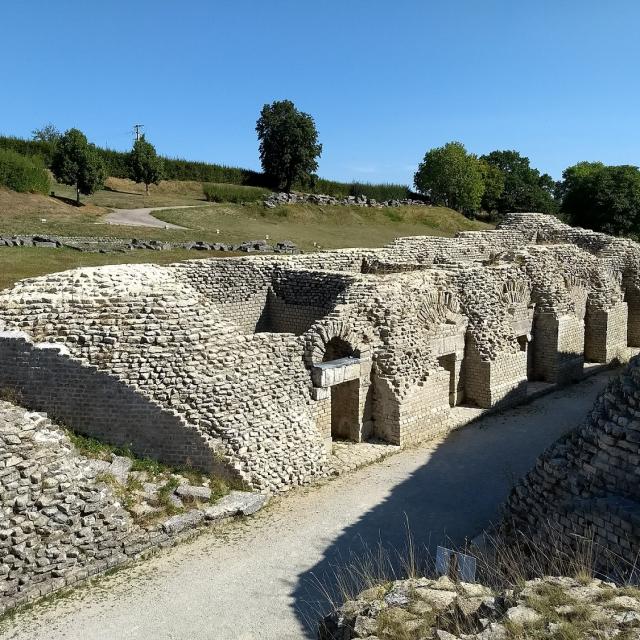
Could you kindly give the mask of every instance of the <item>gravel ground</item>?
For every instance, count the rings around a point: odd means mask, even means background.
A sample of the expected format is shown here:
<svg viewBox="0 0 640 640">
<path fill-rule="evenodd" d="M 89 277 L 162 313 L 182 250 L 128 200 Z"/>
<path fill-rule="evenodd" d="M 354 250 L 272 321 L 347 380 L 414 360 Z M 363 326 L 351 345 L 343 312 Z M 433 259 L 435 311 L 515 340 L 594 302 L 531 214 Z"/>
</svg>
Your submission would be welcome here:
<svg viewBox="0 0 640 640">
<path fill-rule="evenodd" d="M 151 212 L 155 211 L 185 208 L 192 208 L 189 206 L 169 206 L 165 207 L 142 208 L 134 209 L 115 209 L 103 218 L 102 222 L 118 225 L 144 227 L 184 229 L 187 228 L 174 224 L 165 222 L 154 217 Z"/>
<path fill-rule="evenodd" d="M 406 450 L 383 461 L 315 487 L 298 490 L 274 501 L 255 518 L 236 522 L 137 565 L 98 580 L 93 586 L 81 588 L 62 598 L 33 607 L 2 623 L 0 638 L 26 640 L 236 640 L 313 638 L 306 621 L 315 624 L 322 608 L 317 582 L 331 589 L 333 568 L 367 545 L 403 546 L 407 519 L 418 547 L 433 546 L 449 538 L 456 542 L 472 537 L 496 517 L 515 477 L 523 475 L 547 446 L 583 419 L 611 374 L 605 372 L 524 406 L 489 417 L 427 446 Z"/>
</svg>

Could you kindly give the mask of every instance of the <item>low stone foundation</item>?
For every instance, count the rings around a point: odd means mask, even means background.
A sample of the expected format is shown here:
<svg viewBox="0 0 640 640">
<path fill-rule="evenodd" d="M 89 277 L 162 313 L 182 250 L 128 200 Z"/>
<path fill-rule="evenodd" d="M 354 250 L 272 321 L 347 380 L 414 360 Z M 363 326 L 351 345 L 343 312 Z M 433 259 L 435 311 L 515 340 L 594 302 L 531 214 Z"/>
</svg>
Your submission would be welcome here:
<svg viewBox="0 0 640 640">
<path fill-rule="evenodd" d="M 209 507 L 188 511 L 152 525 L 138 526 L 94 463 L 77 453 L 62 430 L 43 415 L 29 412 L 5 401 L 0 402 L 0 613 L 134 560 L 193 535 L 195 526 L 214 524 L 239 514 L 251 515 L 265 503 L 266 496 L 235 492 Z"/>
</svg>

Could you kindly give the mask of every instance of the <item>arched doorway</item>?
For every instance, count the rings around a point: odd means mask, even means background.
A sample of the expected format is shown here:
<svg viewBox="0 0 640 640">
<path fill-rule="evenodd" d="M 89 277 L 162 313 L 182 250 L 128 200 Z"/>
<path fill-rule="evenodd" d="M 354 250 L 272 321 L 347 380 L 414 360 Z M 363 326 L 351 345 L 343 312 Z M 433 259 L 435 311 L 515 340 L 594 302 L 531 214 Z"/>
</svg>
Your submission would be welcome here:
<svg viewBox="0 0 640 640">
<path fill-rule="evenodd" d="M 360 421 L 360 379 L 358 378 L 338 382 L 330 386 L 331 402 L 331 439 L 345 439 L 352 440 L 357 439 Z M 357 359 L 359 354 L 347 341 L 337 335 L 327 342 L 322 362 L 337 369 L 349 367 L 350 362 Z"/>
</svg>

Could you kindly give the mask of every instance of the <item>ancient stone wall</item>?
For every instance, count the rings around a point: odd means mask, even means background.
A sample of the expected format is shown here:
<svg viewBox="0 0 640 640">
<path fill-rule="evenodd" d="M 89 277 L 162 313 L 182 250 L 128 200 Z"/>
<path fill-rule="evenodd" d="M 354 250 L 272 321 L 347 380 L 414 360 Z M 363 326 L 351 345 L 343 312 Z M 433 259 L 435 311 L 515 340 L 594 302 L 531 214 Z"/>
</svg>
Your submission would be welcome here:
<svg viewBox="0 0 640 640">
<path fill-rule="evenodd" d="M 108 486 L 98 480 L 95 469 L 75 453 L 63 433 L 40 415 L 27 413 L 21 409 L 0 400 L 0 507 L 2 511 L 0 541 L 0 606 L 2 610 L 121 563 L 127 557 L 126 548 L 135 544 L 137 529 Z"/>
<path fill-rule="evenodd" d="M 72 445 L 64 431 L 44 414 L 30 412 L 19 406 L 0 400 L 0 613 L 128 562 L 194 534 L 194 528 L 203 525 L 212 525 L 226 518 L 253 513 L 265 503 L 265 497 L 235 490 L 212 505 L 194 504 L 183 513 L 134 521 L 132 513 L 140 515 L 122 496 L 128 472 L 120 466 L 117 479 L 113 468 L 116 463 L 132 460 L 116 456 L 113 463 L 85 458 Z M 140 489 L 146 494 L 159 484 L 151 484 Z M 197 489 L 182 484 L 182 488 Z"/>
<path fill-rule="evenodd" d="M 637 549 L 640 542 L 640 485 L 636 481 L 640 450 L 640 357 L 635 357 L 620 376 L 614 379 L 600 397 L 584 423 L 552 446 L 539 458 L 534 469 L 513 489 L 506 506 L 506 525 L 511 532 L 524 531 L 542 544 L 551 545 L 570 544 L 580 538 L 594 541 L 596 552 L 604 563 L 618 557 L 616 569 L 630 573 L 637 562 Z M 608 550 L 606 557 L 601 554 L 603 548 Z"/>
<path fill-rule="evenodd" d="M 186 464 L 211 472 L 219 465 L 214 456 L 216 443 L 201 433 L 177 414 L 137 392 L 130 386 L 92 366 L 87 366 L 67 355 L 65 346 L 58 344 L 33 344 L 24 335 L 0 332 L 0 389 L 11 389 L 26 404 L 34 410 L 43 411 L 80 433 L 100 439 L 118 446 L 128 447 L 140 457 L 149 457 L 177 466 Z"/>
<path fill-rule="evenodd" d="M 403 237 L 380 249 L 347 249 L 298 255 L 199 260 L 164 266 L 126 265 L 80 269 L 23 281 L 0 294 L 0 329 L 25 332 L 29 342 L 63 345 L 69 356 L 29 348 L 0 359 L 0 379 L 20 388 L 36 407 L 68 413 L 69 422 L 99 434 L 119 444 L 130 437 L 136 450 L 197 460 L 203 466 L 209 453 L 258 490 L 276 491 L 324 476 L 332 439 L 365 440 L 371 436 L 402 444 L 432 437 L 458 424 L 451 411 L 460 403 L 488 409 L 524 400 L 529 382 L 564 384 L 582 377 L 585 360 L 607 364 L 640 341 L 640 247 L 632 242 L 569 227 L 551 216 L 513 213 L 495 231 L 466 232 L 455 238 Z M 95 393 L 101 413 L 114 417 L 111 431 L 83 405 Z M 138 431 L 124 428 L 139 413 L 143 417 Z M 70 406 L 65 408 L 65 389 L 74 385 Z M 169 438 L 172 429 L 189 436 Z"/>
</svg>

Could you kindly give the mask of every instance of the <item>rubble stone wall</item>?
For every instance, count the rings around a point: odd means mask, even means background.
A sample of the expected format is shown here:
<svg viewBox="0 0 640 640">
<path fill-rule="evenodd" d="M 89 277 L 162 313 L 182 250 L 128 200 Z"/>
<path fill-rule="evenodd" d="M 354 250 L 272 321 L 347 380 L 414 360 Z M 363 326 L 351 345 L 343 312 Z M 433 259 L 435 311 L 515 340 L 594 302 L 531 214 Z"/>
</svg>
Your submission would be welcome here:
<svg viewBox="0 0 640 640">
<path fill-rule="evenodd" d="M 4 609 L 29 600 L 121 563 L 126 559 L 128 546 L 134 544 L 137 528 L 108 487 L 96 479 L 96 472 L 86 461 L 75 453 L 63 433 L 40 415 L 28 413 L 6 402 L 0 401 L 0 507 L 2 511 L 0 554 L 0 609 Z"/>
<path fill-rule="evenodd" d="M 220 465 L 215 461 L 213 443 L 178 415 L 138 393 L 131 387 L 94 367 L 86 366 L 63 353 L 65 347 L 54 345 L 35 345 L 22 337 L 4 336 L 0 333 L 0 388 L 15 391 L 18 398 L 34 410 L 45 412 L 80 433 L 123 447 L 128 447 L 138 456 L 151 458 L 177 466 L 186 464 L 210 472 Z"/>
<path fill-rule="evenodd" d="M 551 446 L 538 460 L 533 470 L 515 486 L 507 502 L 505 523 L 511 532 L 522 531 L 546 545 L 570 544 L 571 540 L 594 540 L 596 556 L 609 565 L 606 570 L 620 571 L 628 577 L 637 562 L 637 550 L 640 543 L 640 485 L 636 480 L 640 454 L 640 356 L 635 356 L 620 376 L 613 380 L 601 395 L 584 423 Z"/>
<path fill-rule="evenodd" d="M 489 409 L 523 400 L 530 380 L 562 384 L 581 378 L 585 356 L 608 364 L 637 340 L 640 281 L 640 246 L 633 242 L 569 227 L 552 217 L 538 214 L 512 214 L 494 231 L 461 233 L 457 238 L 403 237 L 380 249 L 346 249 L 309 254 L 200 260 L 170 265 L 124 265 L 79 269 L 22 281 L 0 293 L 0 330 L 23 331 L 33 343 L 50 342 L 65 348 L 78 371 L 88 371 L 77 397 L 90 398 L 97 379 L 111 380 L 142 404 L 174 419 L 191 435 L 169 445 L 163 433 L 136 432 L 138 450 L 154 451 L 192 459 L 201 440 L 236 474 L 260 491 L 276 491 L 315 480 L 327 473 L 330 438 L 344 437 L 361 442 L 372 435 L 402 444 L 432 437 L 452 426 L 451 407 L 465 402 Z M 15 380 L 40 380 L 44 388 L 32 401 L 44 402 L 45 389 L 60 389 L 55 382 L 56 361 L 2 360 L 0 364 Z M 313 370 L 322 362 L 338 360 L 336 378 L 353 357 L 360 362 L 360 376 L 351 393 L 319 386 Z M 124 424 L 134 408 L 104 394 L 104 411 Z M 125 435 L 105 432 L 105 436 L 120 442 Z M 342 409 L 330 397 L 341 397 Z M 338 426 L 338 418 L 353 424 Z"/>
</svg>

